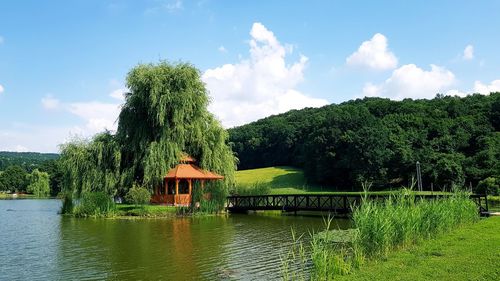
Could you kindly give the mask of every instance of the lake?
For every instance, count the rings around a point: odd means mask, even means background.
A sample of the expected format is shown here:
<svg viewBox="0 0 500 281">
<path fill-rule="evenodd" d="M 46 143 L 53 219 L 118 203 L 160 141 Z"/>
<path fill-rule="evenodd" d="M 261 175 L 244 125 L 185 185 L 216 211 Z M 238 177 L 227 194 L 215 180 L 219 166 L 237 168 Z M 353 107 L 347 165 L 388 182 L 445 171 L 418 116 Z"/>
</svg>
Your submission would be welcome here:
<svg viewBox="0 0 500 281">
<path fill-rule="evenodd" d="M 280 255 L 286 251 L 286 245 L 291 242 L 291 227 L 307 237 L 310 230 L 322 230 L 323 222 L 322 217 L 304 216 L 258 215 L 233 214 L 226 216 L 220 216 L 189 218 L 159 219 L 79 219 L 58 215 L 61 204 L 59 200 L 0 200 L 0 280 L 207 280 L 280 280 Z M 347 225 L 347 221 L 341 219 L 335 223 L 344 229 Z"/>
</svg>

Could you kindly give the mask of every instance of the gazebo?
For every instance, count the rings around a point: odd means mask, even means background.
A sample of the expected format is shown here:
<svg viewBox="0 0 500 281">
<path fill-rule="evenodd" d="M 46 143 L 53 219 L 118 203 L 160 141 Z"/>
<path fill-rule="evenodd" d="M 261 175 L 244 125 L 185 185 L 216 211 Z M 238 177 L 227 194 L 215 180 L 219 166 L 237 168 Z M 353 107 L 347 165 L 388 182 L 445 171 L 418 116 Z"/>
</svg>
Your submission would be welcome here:
<svg viewBox="0 0 500 281">
<path fill-rule="evenodd" d="M 181 159 L 179 164 L 168 172 L 164 178 L 163 186 L 155 188 L 155 192 L 152 196 L 151 201 L 153 203 L 166 204 L 175 205 L 173 206 L 182 205 L 186 206 L 190 204 L 192 200 L 193 181 L 200 181 L 203 190 L 205 181 L 220 180 L 225 177 L 209 171 L 206 171 L 195 165 L 196 160 L 188 155 L 184 155 Z"/>
</svg>

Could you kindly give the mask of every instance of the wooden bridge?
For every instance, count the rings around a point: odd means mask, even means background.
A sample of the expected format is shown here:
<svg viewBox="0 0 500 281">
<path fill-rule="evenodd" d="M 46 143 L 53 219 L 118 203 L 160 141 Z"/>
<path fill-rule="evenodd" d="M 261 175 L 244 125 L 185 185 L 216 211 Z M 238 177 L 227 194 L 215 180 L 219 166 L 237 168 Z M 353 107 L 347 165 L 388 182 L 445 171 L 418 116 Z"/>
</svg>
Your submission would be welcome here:
<svg viewBox="0 0 500 281">
<path fill-rule="evenodd" d="M 309 211 L 316 211 L 331 212 L 344 215 L 352 212 L 352 207 L 357 206 L 360 204 L 364 195 L 358 194 L 296 194 L 294 195 L 236 195 L 227 197 L 227 210 L 231 212 L 242 212 L 264 210 L 280 210 L 286 212 Z M 469 197 L 476 203 L 481 214 L 486 214 L 488 211 L 488 203 L 486 195 L 474 194 Z M 435 199 L 450 196 L 441 194 L 437 195 L 416 195 L 417 198 L 430 199 Z M 390 195 L 378 195 L 367 195 L 370 200 L 386 200 Z"/>
</svg>

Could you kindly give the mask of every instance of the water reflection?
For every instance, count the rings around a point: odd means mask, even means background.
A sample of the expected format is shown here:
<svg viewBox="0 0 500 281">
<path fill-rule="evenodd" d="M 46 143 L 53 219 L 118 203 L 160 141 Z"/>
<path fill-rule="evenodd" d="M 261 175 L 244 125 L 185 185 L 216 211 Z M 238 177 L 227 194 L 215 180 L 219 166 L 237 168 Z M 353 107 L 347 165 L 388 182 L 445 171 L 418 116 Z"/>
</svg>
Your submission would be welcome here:
<svg viewBox="0 0 500 281">
<path fill-rule="evenodd" d="M 25 214 L 2 211 L 2 202 L 0 202 L 0 217 L 2 221 L 2 236 L 0 240 L 0 258 L 8 263 L 0 263 L 1 275 L 8 280 L 24 279 L 37 280 L 100 280 L 104 279 L 113 280 L 267 280 L 280 279 L 280 254 L 287 250 L 283 247 L 291 241 L 290 231 L 292 227 L 307 237 L 310 230 L 320 230 L 323 223 L 321 217 L 242 215 L 171 219 L 78 219 L 56 215 L 60 204 L 49 201 L 43 202 L 32 200 L 22 207 L 33 210 Z M 51 211 L 44 213 L 40 212 L 40 204 Z M 11 209 L 21 209 L 15 202 Z M 14 246 L 9 245 L 7 241 L 14 241 Z M 19 265 L 23 266 L 23 271 L 19 270 Z M 339 225 L 344 228 L 343 221 Z M 34 241 L 24 242 L 30 239 Z"/>
</svg>

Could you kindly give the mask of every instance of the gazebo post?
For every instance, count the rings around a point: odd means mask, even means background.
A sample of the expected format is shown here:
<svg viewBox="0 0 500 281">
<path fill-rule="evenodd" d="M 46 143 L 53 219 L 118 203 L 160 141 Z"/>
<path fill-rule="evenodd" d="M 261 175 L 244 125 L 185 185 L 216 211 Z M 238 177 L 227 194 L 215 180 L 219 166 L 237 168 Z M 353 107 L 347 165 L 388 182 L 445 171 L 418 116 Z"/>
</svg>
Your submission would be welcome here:
<svg viewBox="0 0 500 281">
<path fill-rule="evenodd" d="M 178 192 L 179 183 L 179 179 L 176 179 L 176 187 L 175 185 L 176 189 L 174 199 L 174 205 L 177 205 L 177 199 L 179 191 Z"/>
<path fill-rule="evenodd" d="M 173 205 L 184 204 L 189 198 L 192 204 L 193 196 L 193 181 L 197 180 L 201 181 L 202 194 L 204 195 L 205 180 L 221 180 L 225 177 L 212 172 L 204 170 L 194 164 L 196 160 L 185 154 L 180 160 L 176 167 L 170 169 L 164 178 L 165 180 L 164 186 L 165 190 L 165 196 L 158 196 L 162 201 L 170 203 L 173 201 Z M 185 179 L 188 183 L 189 193 L 185 194 L 181 197 L 179 193 L 179 187 L 180 181 Z M 169 180 L 175 180 L 175 190 L 170 190 L 171 184 L 169 187 Z M 157 187 L 156 192 L 161 195 L 161 187 Z M 167 193 L 172 192 L 172 195 Z M 174 199 L 171 202 L 170 199 Z"/>
</svg>

